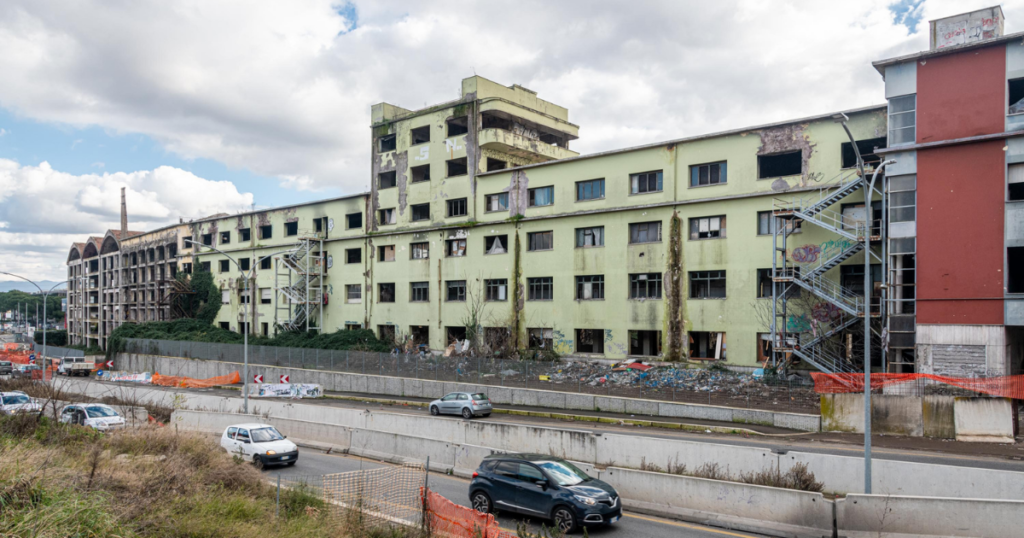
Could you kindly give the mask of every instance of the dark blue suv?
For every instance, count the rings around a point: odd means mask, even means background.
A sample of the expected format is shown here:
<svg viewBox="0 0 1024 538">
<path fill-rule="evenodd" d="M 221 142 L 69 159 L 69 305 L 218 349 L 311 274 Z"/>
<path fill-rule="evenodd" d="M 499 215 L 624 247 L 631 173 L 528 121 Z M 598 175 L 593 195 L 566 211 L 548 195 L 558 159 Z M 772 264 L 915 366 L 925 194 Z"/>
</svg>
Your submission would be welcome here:
<svg viewBox="0 0 1024 538">
<path fill-rule="evenodd" d="M 552 520 L 563 533 L 572 533 L 580 526 L 603 525 L 614 523 L 621 518 L 621 503 L 618 495 L 612 486 L 600 480 L 592 478 L 568 461 L 551 456 L 534 454 L 504 454 L 487 456 L 473 475 L 469 490 L 469 497 L 473 508 L 484 513 L 501 510 Z"/>
</svg>

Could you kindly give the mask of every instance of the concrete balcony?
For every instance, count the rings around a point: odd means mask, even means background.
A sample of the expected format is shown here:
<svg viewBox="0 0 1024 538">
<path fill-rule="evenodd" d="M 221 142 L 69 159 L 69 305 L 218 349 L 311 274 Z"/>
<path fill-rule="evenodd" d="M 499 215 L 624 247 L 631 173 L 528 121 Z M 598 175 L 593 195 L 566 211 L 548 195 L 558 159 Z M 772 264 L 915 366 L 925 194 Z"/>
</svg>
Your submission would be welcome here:
<svg viewBox="0 0 1024 538">
<path fill-rule="evenodd" d="M 578 152 L 550 144 L 503 129 L 494 128 L 479 130 L 479 143 L 481 147 L 489 148 L 501 152 L 529 159 L 542 161 L 563 159 L 578 156 Z"/>
</svg>

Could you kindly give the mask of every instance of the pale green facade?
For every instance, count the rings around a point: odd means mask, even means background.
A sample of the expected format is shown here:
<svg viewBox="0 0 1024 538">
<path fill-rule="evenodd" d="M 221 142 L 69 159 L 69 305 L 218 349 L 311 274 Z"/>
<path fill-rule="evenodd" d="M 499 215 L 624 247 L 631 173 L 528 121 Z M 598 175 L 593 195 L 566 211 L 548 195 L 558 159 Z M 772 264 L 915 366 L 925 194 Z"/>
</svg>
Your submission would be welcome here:
<svg viewBox="0 0 1024 538">
<path fill-rule="evenodd" d="M 448 328 L 464 327 L 474 311 L 486 338 L 506 332 L 510 346 L 528 347 L 532 331 L 561 354 L 620 359 L 635 355 L 676 360 L 692 356 L 751 366 L 759 359 L 760 333 L 766 333 L 771 298 L 759 298 L 758 270 L 772 267 L 772 235 L 759 234 L 759 212 L 771 211 L 774 199 L 817 196 L 820 186 L 855 172 L 842 167 L 841 148 L 848 136 L 828 115 L 580 157 L 568 147 L 579 131 L 563 109 L 520 87 L 507 88 L 478 77 L 463 80 L 463 99 L 415 112 L 384 104 L 373 106 L 371 193 L 192 223 L 195 240 L 207 234 L 216 248 L 249 260 L 293 248 L 300 237 L 317 237 L 329 259 L 323 283 L 327 299 L 320 322 L 327 332 L 351 325 L 415 336 L 437 351 L 451 343 Z M 252 332 L 271 334 L 288 307 L 275 289 L 275 270 L 255 268 Z M 221 254 L 203 249 L 195 263 L 208 262 L 228 301 L 216 321 L 238 331 L 242 319 L 237 268 L 221 272 Z M 886 136 L 885 107 L 848 111 L 850 129 L 858 141 Z M 813 225 L 790 237 L 790 248 L 810 245 L 799 254 L 801 261 L 834 247 L 839 238 Z M 690 274 L 725 270 L 725 297 L 691 298 Z M 758 179 L 770 164 L 758 158 L 794 152 L 788 176 Z M 719 184 L 691 186 L 691 167 L 718 163 Z M 579 200 L 577 182 L 603 179 L 603 198 Z M 578 229 L 602 227 L 603 246 L 577 246 Z M 597 284 L 577 286 L 577 277 L 602 277 L 604 298 L 597 298 Z M 449 120 L 463 117 L 467 132 L 449 137 Z M 449 282 L 466 281 L 466 300 L 456 292 L 449 297 Z M 651 192 L 634 192 L 633 175 L 652 172 L 641 179 Z M 654 226 L 631 232 L 631 224 L 660 223 L 660 238 Z M 465 256 L 450 256 L 457 242 L 465 240 Z M 532 190 L 553 186 L 553 202 L 547 206 L 545 192 Z M 349 215 L 362 214 L 359 226 L 349 227 Z M 270 238 L 260 237 L 259 226 L 272 226 Z M 506 280 L 504 291 L 494 282 L 489 297 L 485 283 Z M 251 239 L 240 243 L 239 232 L 248 227 Z M 691 227 L 698 233 L 720 237 L 691 239 Z M 504 207 L 487 197 L 504 193 Z M 295 235 L 286 235 L 287 222 L 296 222 Z M 349 250 L 358 251 L 360 260 L 349 263 Z M 798 316 L 790 322 L 801 329 L 806 319 Z M 423 180 L 421 166 L 429 166 L 429 180 Z M 859 254 L 845 264 L 863 264 Z M 224 231 L 231 233 L 227 243 L 219 242 Z M 493 170 L 496 159 L 509 168 Z M 826 275 L 838 280 L 838 267 Z M 550 285 L 530 279 L 550 278 Z M 499 236 L 500 248 L 489 241 Z"/>
</svg>

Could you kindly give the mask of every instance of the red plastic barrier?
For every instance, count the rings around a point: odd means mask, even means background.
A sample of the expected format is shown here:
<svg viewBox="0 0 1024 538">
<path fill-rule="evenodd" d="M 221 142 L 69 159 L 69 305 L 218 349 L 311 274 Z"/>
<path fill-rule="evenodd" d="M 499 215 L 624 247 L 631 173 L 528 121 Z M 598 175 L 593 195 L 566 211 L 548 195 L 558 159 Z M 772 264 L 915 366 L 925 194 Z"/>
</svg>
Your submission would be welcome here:
<svg viewBox="0 0 1024 538">
<path fill-rule="evenodd" d="M 236 371 L 231 374 L 223 376 L 219 376 L 207 379 L 197 379 L 185 377 L 173 376 L 165 376 L 154 372 L 151 382 L 155 385 L 190 388 L 209 388 L 220 385 L 232 385 L 240 382 L 240 374 Z"/>
<path fill-rule="evenodd" d="M 441 536 L 456 538 L 498 538 L 502 532 L 493 515 L 480 513 L 473 509 L 458 505 L 433 491 L 428 490 L 424 503 L 431 533 Z"/>
<path fill-rule="evenodd" d="M 1016 399 L 1024 399 L 1024 375 L 977 378 L 963 378 L 914 373 L 873 373 L 870 378 L 872 388 L 878 388 L 921 380 L 929 379 L 970 391 L 1000 397 Z M 864 392 L 864 374 L 835 374 L 816 372 L 810 374 L 815 382 L 815 391 L 820 394 Z"/>
</svg>

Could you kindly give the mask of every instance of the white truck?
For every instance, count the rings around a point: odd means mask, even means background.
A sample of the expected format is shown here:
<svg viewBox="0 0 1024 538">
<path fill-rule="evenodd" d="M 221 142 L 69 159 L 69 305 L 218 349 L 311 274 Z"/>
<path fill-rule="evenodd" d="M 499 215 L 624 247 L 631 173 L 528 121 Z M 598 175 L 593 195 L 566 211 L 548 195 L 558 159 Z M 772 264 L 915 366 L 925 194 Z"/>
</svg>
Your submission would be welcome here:
<svg viewBox="0 0 1024 538">
<path fill-rule="evenodd" d="M 58 374 L 68 376 L 89 376 L 93 370 L 95 365 L 93 359 L 82 357 L 66 357 L 60 359 L 57 370 Z"/>
</svg>

